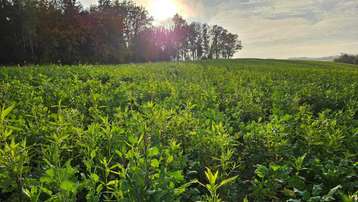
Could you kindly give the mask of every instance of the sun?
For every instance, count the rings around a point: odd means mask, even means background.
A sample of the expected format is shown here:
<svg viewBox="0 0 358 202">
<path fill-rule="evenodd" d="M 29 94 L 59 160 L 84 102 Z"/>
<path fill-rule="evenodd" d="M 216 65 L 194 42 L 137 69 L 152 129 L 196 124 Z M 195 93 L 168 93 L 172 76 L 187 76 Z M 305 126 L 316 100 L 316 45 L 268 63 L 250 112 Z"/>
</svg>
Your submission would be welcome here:
<svg viewBox="0 0 358 202">
<path fill-rule="evenodd" d="M 175 0 L 152 0 L 149 6 L 149 11 L 152 16 L 153 16 L 155 21 L 162 21 L 172 17 L 178 12 L 178 8 L 176 3 Z"/>
</svg>

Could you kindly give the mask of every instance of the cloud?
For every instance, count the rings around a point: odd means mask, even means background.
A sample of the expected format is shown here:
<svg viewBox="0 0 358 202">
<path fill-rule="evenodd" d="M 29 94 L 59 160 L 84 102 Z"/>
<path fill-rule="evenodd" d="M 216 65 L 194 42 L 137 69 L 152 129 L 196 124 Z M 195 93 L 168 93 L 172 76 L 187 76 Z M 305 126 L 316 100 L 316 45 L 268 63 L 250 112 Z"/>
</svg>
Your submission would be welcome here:
<svg viewBox="0 0 358 202">
<path fill-rule="evenodd" d="M 219 24 L 227 27 L 230 31 L 238 33 L 243 42 L 244 50 L 237 57 L 252 57 L 285 58 L 299 56 L 318 56 L 335 55 L 343 52 L 358 53 L 358 0 L 302 0 L 298 1 L 278 0 L 250 0 L 216 1 L 212 0 L 210 6 L 206 3 L 204 18 L 198 16 L 198 20 L 205 20 L 212 24 Z"/>
</svg>

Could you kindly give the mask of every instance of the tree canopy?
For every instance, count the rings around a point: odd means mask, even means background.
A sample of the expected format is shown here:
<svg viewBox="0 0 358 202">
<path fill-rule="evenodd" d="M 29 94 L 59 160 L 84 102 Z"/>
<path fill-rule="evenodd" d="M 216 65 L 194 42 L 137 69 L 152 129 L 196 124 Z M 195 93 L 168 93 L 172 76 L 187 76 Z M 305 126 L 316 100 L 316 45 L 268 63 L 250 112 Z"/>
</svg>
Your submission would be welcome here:
<svg viewBox="0 0 358 202">
<path fill-rule="evenodd" d="M 222 27 L 217 25 L 211 26 L 197 22 L 188 22 L 179 15 L 175 15 L 170 26 L 153 26 L 153 19 L 145 8 L 132 1 L 123 1 L 99 0 L 97 5 L 85 10 L 78 0 L 0 0 L 0 64 L 56 63 L 67 64 L 90 63 L 98 64 L 139 62 L 154 61 L 185 60 L 196 60 L 210 58 L 231 58 L 242 47 L 237 35 L 231 33 Z"/>
<path fill-rule="evenodd" d="M 336 57 L 335 62 L 343 63 L 354 64 L 358 64 L 358 55 L 342 54 L 337 58 Z"/>
</svg>

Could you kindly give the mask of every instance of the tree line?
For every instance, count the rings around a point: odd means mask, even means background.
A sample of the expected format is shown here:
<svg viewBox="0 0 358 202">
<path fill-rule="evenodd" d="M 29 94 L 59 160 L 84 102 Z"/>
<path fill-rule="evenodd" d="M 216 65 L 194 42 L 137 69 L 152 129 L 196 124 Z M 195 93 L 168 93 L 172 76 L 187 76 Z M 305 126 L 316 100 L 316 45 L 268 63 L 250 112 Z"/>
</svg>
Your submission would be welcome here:
<svg viewBox="0 0 358 202">
<path fill-rule="evenodd" d="M 358 55 L 345 54 L 341 54 L 339 57 L 334 60 L 335 62 L 344 63 L 353 64 L 357 64 L 358 66 Z"/>
<path fill-rule="evenodd" d="M 232 33 L 218 25 L 210 26 L 204 23 L 193 22 L 189 23 L 184 18 L 177 14 L 172 19 L 172 23 L 168 26 L 153 26 L 153 19 L 145 8 L 132 1 L 123 1 L 99 0 L 97 5 L 85 10 L 78 0 L 0 0 L 0 64 L 58 63 L 67 64 L 90 63 L 97 64 L 120 63 L 175 60 L 194 60 L 216 58 L 232 58 L 236 52 L 242 48 L 238 35 Z"/>
</svg>

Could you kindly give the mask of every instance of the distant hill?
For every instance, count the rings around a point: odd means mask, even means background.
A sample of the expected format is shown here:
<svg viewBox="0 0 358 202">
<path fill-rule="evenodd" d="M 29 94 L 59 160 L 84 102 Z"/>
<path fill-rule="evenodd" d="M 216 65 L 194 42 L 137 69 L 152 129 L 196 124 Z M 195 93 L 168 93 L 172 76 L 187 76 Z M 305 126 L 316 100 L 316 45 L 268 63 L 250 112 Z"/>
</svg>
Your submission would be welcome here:
<svg viewBox="0 0 358 202">
<path fill-rule="evenodd" d="M 303 60 L 318 61 L 333 61 L 340 56 L 328 56 L 326 57 L 320 57 L 316 58 L 312 57 L 297 57 L 289 58 L 289 60 Z"/>
</svg>

